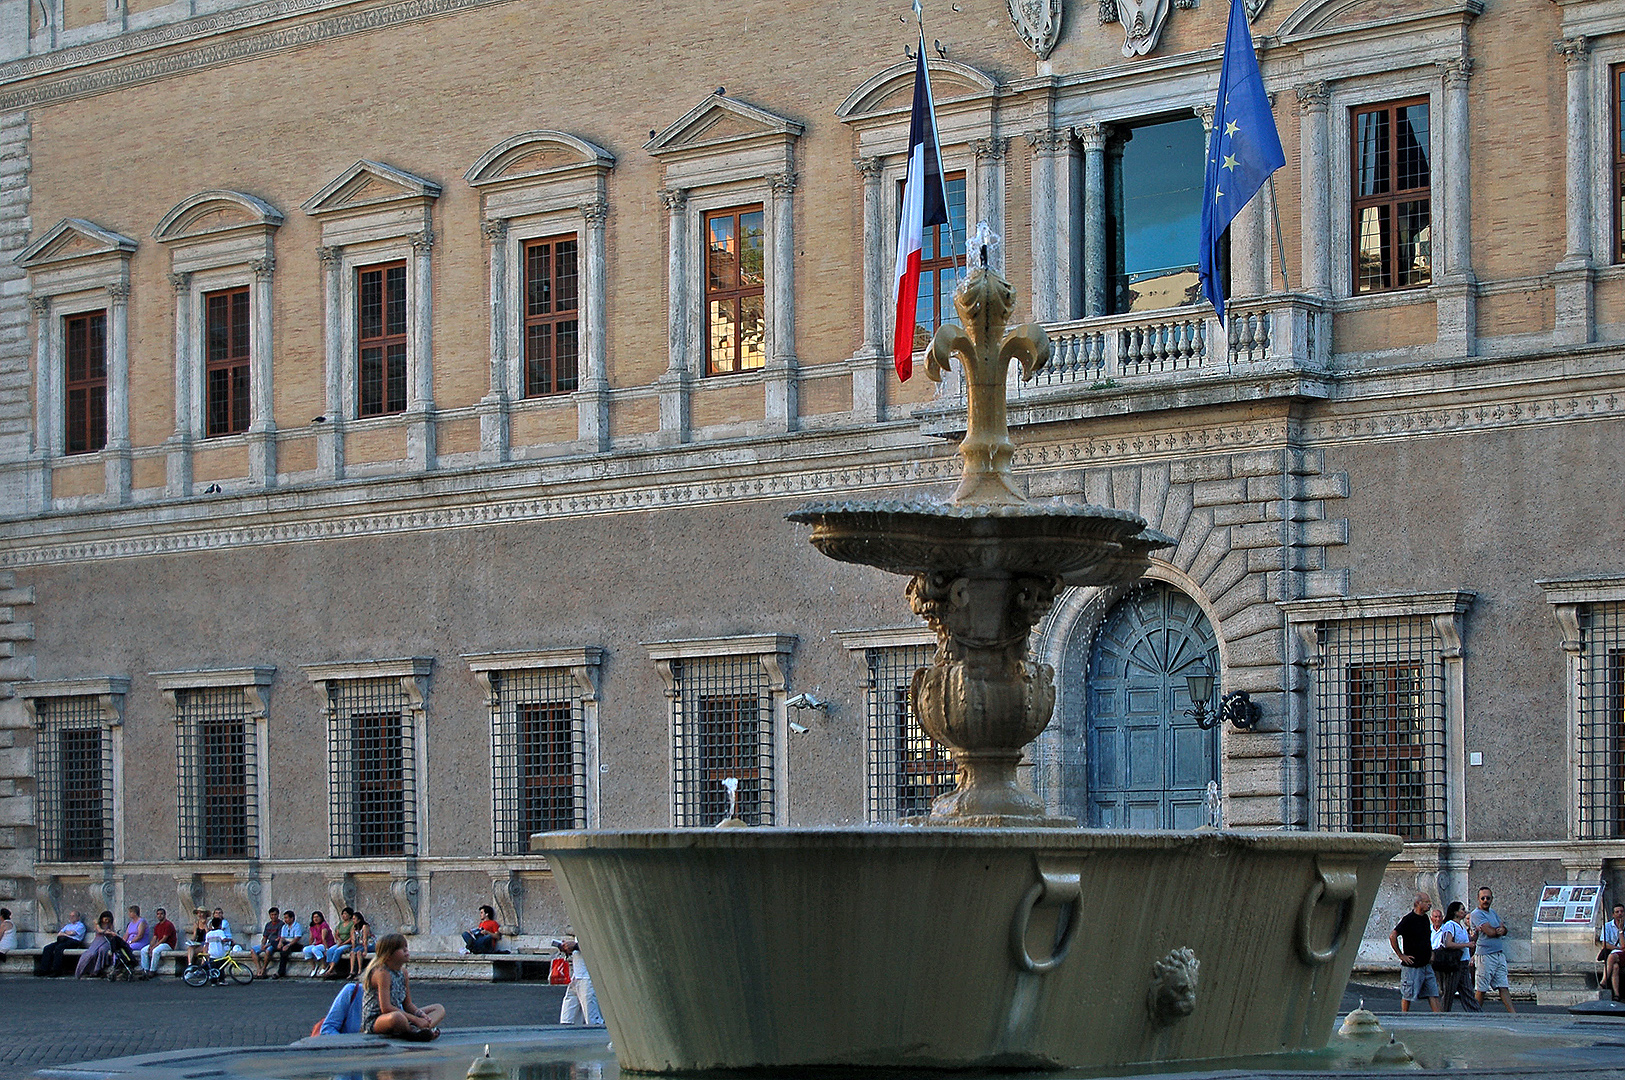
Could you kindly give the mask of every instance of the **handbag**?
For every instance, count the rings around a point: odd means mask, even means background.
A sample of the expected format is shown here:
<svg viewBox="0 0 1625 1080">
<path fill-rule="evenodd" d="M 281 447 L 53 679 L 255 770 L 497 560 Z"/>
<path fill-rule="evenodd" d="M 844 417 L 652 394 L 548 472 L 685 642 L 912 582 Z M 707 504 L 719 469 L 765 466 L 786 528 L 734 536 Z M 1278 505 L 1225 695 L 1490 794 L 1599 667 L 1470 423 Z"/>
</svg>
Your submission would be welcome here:
<svg viewBox="0 0 1625 1080">
<path fill-rule="evenodd" d="M 562 956 L 553 957 L 550 965 L 549 980 L 549 985 L 568 985 L 571 980 L 571 963 L 568 957 Z"/>
</svg>

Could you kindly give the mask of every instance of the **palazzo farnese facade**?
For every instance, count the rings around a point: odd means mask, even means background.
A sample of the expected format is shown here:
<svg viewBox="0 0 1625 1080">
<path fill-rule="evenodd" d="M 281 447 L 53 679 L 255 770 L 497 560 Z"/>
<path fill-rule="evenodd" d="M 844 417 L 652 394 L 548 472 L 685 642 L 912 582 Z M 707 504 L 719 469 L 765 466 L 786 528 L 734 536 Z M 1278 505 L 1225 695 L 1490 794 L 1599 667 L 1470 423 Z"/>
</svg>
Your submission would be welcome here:
<svg viewBox="0 0 1625 1080">
<path fill-rule="evenodd" d="M 945 495 L 964 414 L 961 390 L 890 373 L 890 280 L 912 75 L 907 4 L 544 4 L 531 0 L 0 0 L 0 899 L 27 929 L 51 929 L 67 908 L 218 904 L 249 924 L 264 907 L 361 906 L 379 927 L 445 944 L 486 901 L 530 943 L 566 922 L 531 830 L 713 823 L 732 775 L 752 822 L 807 825 L 884 821 L 925 805 L 945 772 L 908 717 L 904 689 L 929 640 L 893 577 L 821 559 L 783 515 L 808 500 Z M 998 0 L 961 0 L 926 12 L 955 235 L 928 239 L 920 333 L 930 333 L 967 225 L 988 221 L 1025 316 L 1044 322 L 1057 348 L 1049 369 L 1011 391 L 1017 469 L 1031 493 L 1132 509 L 1177 541 L 1128 595 L 1067 591 L 1034 636 L 1059 686 L 1055 721 L 1031 751 L 1033 783 L 1055 810 L 1103 826 L 1194 827 L 1212 780 L 1231 827 L 1388 829 L 1408 838 L 1367 936 L 1370 958 L 1416 885 L 1452 899 L 1490 882 L 1527 971 L 1535 893 L 1542 881 L 1625 881 L 1625 258 L 1620 221 L 1625 7 L 1609 0 L 1264 0 L 1252 24 L 1288 163 L 1230 230 L 1231 325 L 1193 301 L 1203 153 L 1227 9 L 1216 0 L 1059 2 L 1014 21 Z M 1199 662 L 1261 707 L 1256 731 L 1194 726 L 1185 678 Z M 1180 908 L 1148 882 L 1147 918 Z"/>
</svg>

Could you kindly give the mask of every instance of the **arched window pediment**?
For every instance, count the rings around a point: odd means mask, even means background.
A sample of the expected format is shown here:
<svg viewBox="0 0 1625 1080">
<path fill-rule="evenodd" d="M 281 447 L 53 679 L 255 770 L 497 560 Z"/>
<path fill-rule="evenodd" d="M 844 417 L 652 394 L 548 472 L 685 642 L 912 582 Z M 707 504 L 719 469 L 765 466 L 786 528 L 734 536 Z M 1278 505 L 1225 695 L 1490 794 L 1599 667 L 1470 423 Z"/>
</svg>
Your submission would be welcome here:
<svg viewBox="0 0 1625 1080">
<path fill-rule="evenodd" d="M 909 61 L 891 66 L 864 81 L 836 110 L 836 115 L 845 122 L 892 110 L 908 110 L 911 106 L 915 62 Z M 999 93 L 1000 84 L 996 78 L 978 69 L 962 63 L 941 59 L 929 59 L 928 66 L 934 100 L 939 105 L 957 100 L 994 97 Z"/>
<path fill-rule="evenodd" d="M 562 131 L 538 130 L 515 135 L 503 141 L 484 154 L 465 173 L 466 182 L 476 187 L 504 182 L 523 181 L 544 181 L 582 170 L 606 172 L 615 166 L 615 157 L 607 150 L 589 141 Z"/>
<path fill-rule="evenodd" d="M 248 228 L 274 229 L 284 222 L 282 213 L 262 200 L 241 192 L 226 190 L 208 190 L 192 195 L 175 206 L 162 218 L 151 234 L 160 243 L 206 236 Z"/>
</svg>

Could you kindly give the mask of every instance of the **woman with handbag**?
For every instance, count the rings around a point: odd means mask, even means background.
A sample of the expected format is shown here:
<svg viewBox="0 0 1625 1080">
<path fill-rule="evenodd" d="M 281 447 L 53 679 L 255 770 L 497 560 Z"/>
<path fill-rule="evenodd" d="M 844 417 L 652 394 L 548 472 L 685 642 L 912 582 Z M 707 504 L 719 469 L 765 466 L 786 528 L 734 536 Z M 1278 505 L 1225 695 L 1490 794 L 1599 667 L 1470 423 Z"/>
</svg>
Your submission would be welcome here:
<svg viewBox="0 0 1625 1080">
<path fill-rule="evenodd" d="M 1430 918 L 1435 917 L 1432 938 L 1432 966 L 1439 985 L 1443 1011 L 1450 1011 L 1459 985 L 1463 967 L 1465 951 L 1468 946 L 1468 937 L 1465 926 L 1454 920 L 1465 913 L 1465 905 L 1458 901 L 1450 904 L 1447 912 L 1441 915 L 1437 908 L 1430 912 Z"/>
</svg>

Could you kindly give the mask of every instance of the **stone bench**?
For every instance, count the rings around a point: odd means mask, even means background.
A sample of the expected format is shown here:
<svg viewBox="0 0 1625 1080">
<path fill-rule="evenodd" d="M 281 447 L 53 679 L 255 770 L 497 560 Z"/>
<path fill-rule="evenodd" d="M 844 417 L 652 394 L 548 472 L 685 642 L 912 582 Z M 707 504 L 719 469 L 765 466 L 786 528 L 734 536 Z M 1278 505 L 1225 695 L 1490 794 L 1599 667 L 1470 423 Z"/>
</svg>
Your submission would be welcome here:
<svg viewBox="0 0 1625 1080">
<path fill-rule="evenodd" d="M 469 980 L 503 982 L 547 982 L 553 951 L 467 954 L 451 952 L 420 952 L 413 950 L 407 968 L 415 980 Z"/>
</svg>

